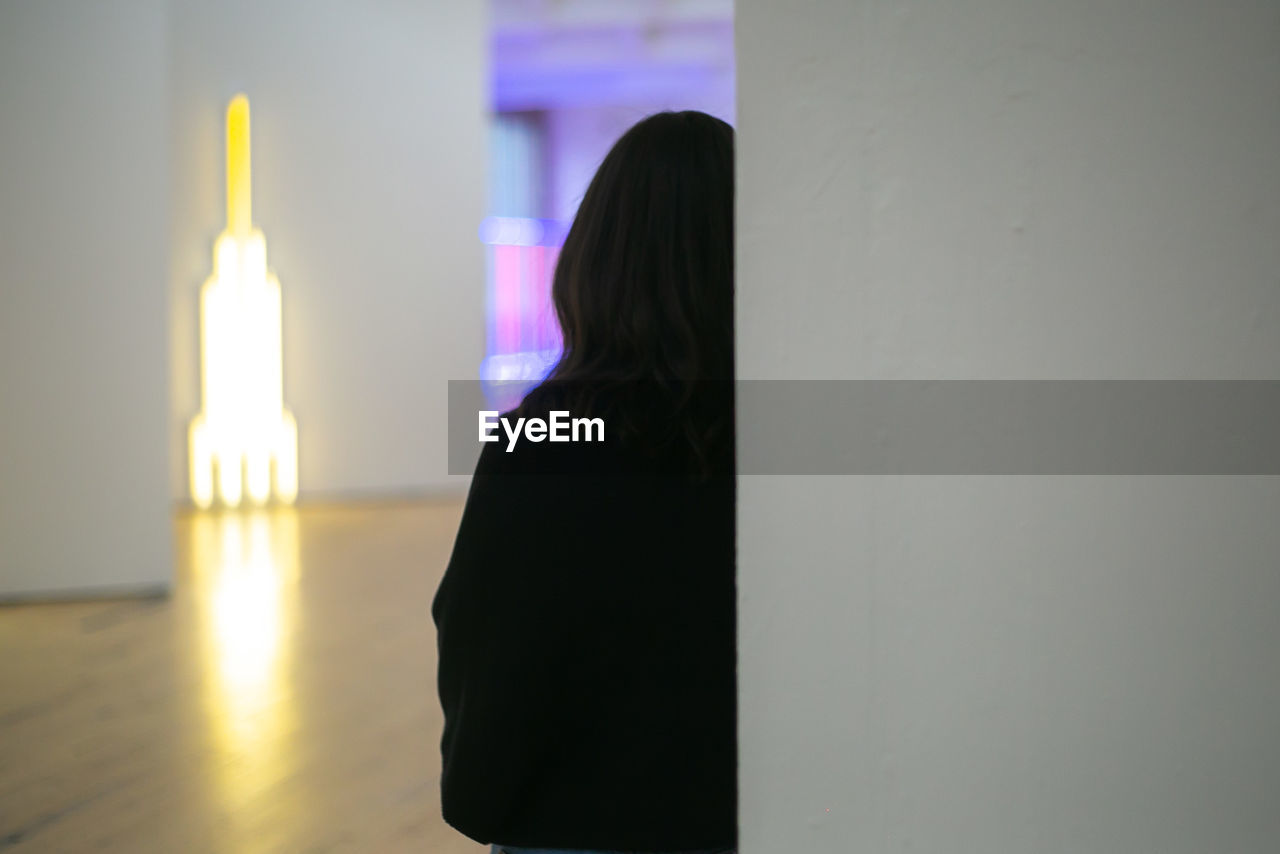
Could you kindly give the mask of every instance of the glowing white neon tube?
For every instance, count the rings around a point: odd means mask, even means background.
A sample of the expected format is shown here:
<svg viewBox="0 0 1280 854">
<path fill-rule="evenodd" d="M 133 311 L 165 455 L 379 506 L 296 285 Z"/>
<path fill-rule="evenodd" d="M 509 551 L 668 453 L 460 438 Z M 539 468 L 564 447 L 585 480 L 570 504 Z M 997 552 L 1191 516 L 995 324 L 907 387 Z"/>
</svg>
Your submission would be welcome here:
<svg viewBox="0 0 1280 854">
<path fill-rule="evenodd" d="M 277 278 L 267 269 L 265 239 L 261 231 L 252 227 L 249 105 L 245 95 L 236 95 L 227 109 L 227 227 L 214 244 L 214 270 L 201 291 L 202 411 L 190 425 L 190 488 L 193 502 L 202 509 L 212 505 L 216 494 L 224 505 L 239 506 L 245 493 L 254 504 L 265 503 L 272 494 L 272 471 L 274 462 L 274 495 L 281 501 L 292 504 L 297 494 L 297 429 L 295 419 L 283 405 L 281 288 Z"/>
</svg>

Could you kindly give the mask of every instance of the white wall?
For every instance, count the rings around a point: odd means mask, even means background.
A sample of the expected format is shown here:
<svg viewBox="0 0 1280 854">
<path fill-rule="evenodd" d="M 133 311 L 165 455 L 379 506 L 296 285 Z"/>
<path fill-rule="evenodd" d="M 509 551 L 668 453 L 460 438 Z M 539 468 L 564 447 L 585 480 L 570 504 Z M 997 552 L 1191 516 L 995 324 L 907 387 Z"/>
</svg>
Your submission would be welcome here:
<svg viewBox="0 0 1280 854">
<path fill-rule="evenodd" d="M 976 1 L 963 4 L 741 0 L 737 3 L 739 171 L 739 373 L 746 378 L 1276 378 L 1280 370 L 1280 11 L 1274 3 Z M 1138 852 L 1272 851 L 1280 834 L 1280 610 L 1280 485 L 1276 478 L 744 477 L 739 496 L 741 851 Z"/>
<path fill-rule="evenodd" d="M 165 443 L 167 417 L 165 296 L 167 279 L 168 129 L 166 16 L 162 0 L 59 0 L 0 3 L 0 596 L 55 595 L 69 589 L 119 591 L 168 586 L 171 569 L 170 512 Z"/>
<path fill-rule="evenodd" d="M 223 111 L 230 96 L 245 90 L 253 103 L 254 216 L 267 235 L 270 264 L 282 280 L 285 308 L 285 395 L 300 424 L 300 478 L 302 499 L 459 489 L 465 479 L 446 475 L 446 380 L 474 377 L 483 354 L 483 252 L 475 231 L 484 213 L 485 100 L 484 4 L 290 2 L 205 4 L 187 0 L 122 0 L 110 4 L 56 0 L 0 4 L 0 560 L 0 596 L 121 590 L 167 585 L 171 573 L 170 502 L 186 499 L 186 427 L 199 408 L 198 291 L 210 272 L 212 242 L 223 226 Z"/>
<path fill-rule="evenodd" d="M 172 161 L 172 408 L 168 423 L 171 495 L 186 499 L 187 424 L 199 408 L 198 291 L 210 272 L 212 243 L 223 226 L 223 114 L 229 97 L 243 90 L 251 100 L 255 221 L 266 234 L 269 264 L 281 280 L 284 304 L 284 398 L 299 422 L 300 498 L 307 499 L 459 489 L 462 479 L 447 476 L 445 417 L 447 380 L 475 378 L 483 352 L 484 256 L 477 235 L 485 198 L 485 4 L 285 0 L 214 3 L 174 0 L 171 47 Z"/>
</svg>

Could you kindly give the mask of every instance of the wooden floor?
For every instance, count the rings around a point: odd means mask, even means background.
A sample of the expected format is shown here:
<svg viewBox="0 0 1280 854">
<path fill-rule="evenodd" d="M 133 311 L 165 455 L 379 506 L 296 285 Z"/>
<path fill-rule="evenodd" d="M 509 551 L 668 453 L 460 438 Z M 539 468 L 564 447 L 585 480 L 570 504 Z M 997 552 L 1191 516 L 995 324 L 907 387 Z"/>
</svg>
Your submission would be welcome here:
<svg viewBox="0 0 1280 854">
<path fill-rule="evenodd" d="M 176 583 L 170 598 L 0 607 L 0 852 L 43 852 L 197 852 L 319 854 L 326 852 L 423 852 L 457 854 L 487 851 L 444 825 L 440 815 L 438 746 L 442 721 L 435 690 L 435 635 L 429 609 L 460 516 L 460 502 L 323 506 L 244 513 L 185 514 L 175 521 Z"/>
</svg>

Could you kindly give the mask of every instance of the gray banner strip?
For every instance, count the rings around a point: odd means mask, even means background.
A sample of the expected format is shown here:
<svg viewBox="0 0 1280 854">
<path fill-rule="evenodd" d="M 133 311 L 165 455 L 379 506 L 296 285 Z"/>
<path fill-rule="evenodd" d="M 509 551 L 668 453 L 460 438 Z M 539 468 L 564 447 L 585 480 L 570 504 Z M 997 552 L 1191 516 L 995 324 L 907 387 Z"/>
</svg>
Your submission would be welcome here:
<svg viewBox="0 0 1280 854">
<path fill-rule="evenodd" d="M 1186 381 L 746 381 L 737 383 L 738 471 L 744 474 L 1097 475 L 1230 474 L 1280 474 L 1280 382 Z"/>
<path fill-rule="evenodd" d="M 745 380 L 735 383 L 737 414 L 737 468 L 739 475 L 1280 475 L 1280 381 L 873 381 Z M 477 414 L 495 396 L 478 382 L 450 381 L 450 473 L 469 474 L 478 453 Z"/>
</svg>

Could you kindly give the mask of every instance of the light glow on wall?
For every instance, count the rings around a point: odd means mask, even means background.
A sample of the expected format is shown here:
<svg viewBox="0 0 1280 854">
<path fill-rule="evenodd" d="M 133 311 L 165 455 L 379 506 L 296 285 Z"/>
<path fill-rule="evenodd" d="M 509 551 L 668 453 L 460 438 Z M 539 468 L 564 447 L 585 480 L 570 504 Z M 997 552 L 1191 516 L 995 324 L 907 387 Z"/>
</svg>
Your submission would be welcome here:
<svg viewBox="0 0 1280 854">
<path fill-rule="evenodd" d="M 202 288 L 200 304 L 202 412 L 190 424 L 190 488 L 193 501 L 200 509 L 213 505 L 215 493 L 225 506 L 238 506 L 246 493 L 252 504 L 263 504 L 271 496 L 274 476 L 274 494 L 281 502 L 292 503 L 297 495 L 297 424 L 282 402 L 282 315 L 280 283 L 267 268 L 264 234 L 252 226 L 249 103 L 242 93 L 229 102 L 226 119 L 227 226 L 214 243 L 213 273 Z"/>
</svg>

